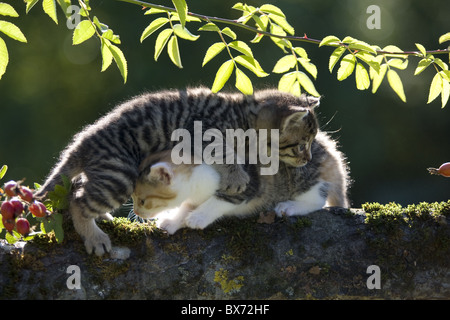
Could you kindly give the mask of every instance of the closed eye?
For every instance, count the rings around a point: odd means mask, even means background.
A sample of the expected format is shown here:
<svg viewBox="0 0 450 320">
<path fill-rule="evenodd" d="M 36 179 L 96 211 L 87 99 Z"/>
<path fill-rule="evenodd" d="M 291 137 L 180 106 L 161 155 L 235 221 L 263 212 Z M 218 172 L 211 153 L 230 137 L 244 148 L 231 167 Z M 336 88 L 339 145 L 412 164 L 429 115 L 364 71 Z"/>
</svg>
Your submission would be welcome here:
<svg viewBox="0 0 450 320">
<path fill-rule="evenodd" d="M 294 143 L 280 147 L 280 149 L 286 149 L 293 148 L 299 145 L 297 144 L 299 143 Z"/>
</svg>

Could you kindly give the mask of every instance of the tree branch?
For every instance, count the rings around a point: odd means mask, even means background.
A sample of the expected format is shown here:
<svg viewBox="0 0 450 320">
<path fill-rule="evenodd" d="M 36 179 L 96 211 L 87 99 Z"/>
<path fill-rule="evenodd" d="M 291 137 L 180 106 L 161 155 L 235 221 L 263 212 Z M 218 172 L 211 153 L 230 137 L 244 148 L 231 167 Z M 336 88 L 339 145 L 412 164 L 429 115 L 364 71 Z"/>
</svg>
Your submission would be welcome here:
<svg viewBox="0 0 450 320">
<path fill-rule="evenodd" d="M 257 28 L 249 26 L 238 21 L 224 18 L 208 16 L 190 12 L 187 12 L 189 16 L 197 18 L 206 22 L 217 22 L 226 24 L 238 27 L 255 33 L 277 38 L 295 41 L 310 43 L 318 45 L 322 42 L 320 40 L 308 37 L 306 34 L 303 37 L 287 35 L 279 35 L 257 29 Z M 170 12 L 176 12 L 175 8 L 150 3 L 138 0 L 117 0 L 119 1 L 126 2 L 137 5 L 147 8 L 153 8 L 162 10 Z M 420 51 L 412 51 L 394 52 L 390 51 L 376 50 L 378 54 L 401 55 L 421 55 Z M 426 51 L 427 54 L 443 54 L 450 53 L 450 49 L 438 49 Z M 341 46 L 344 47 L 348 47 L 348 45 L 343 43 L 337 44 L 330 44 L 327 46 L 337 47 Z"/>
</svg>

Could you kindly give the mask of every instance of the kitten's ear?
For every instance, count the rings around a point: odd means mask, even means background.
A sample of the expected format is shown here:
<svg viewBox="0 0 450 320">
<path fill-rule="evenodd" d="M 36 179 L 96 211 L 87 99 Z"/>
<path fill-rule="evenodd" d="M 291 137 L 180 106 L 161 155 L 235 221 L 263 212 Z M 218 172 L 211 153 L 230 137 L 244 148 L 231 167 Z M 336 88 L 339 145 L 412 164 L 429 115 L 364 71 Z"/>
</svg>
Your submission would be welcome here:
<svg viewBox="0 0 450 320">
<path fill-rule="evenodd" d="M 170 165 L 164 162 L 160 162 L 151 166 L 149 175 L 148 176 L 150 180 L 156 180 L 161 182 L 166 185 L 170 185 L 172 183 L 173 177 L 174 175 L 173 170 Z"/>
<path fill-rule="evenodd" d="M 283 132 L 287 127 L 292 127 L 298 125 L 302 120 L 310 111 L 306 109 L 299 107 L 291 107 L 288 114 L 282 119 L 282 122 L 281 127 Z"/>
<path fill-rule="evenodd" d="M 302 102 L 302 104 L 306 107 L 313 109 L 318 106 L 319 106 L 320 102 L 320 97 L 309 96 L 307 95 L 302 95 L 300 98 Z"/>
</svg>

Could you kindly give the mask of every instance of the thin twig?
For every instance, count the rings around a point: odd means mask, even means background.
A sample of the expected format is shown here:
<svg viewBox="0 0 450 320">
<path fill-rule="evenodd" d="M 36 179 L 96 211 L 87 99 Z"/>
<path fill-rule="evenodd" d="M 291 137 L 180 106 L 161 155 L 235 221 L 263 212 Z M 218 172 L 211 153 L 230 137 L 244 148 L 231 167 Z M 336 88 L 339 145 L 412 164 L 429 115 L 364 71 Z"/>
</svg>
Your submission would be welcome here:
<svg viewBox="0 0 450 320">
<path fill-rule="evenodd" d="M 273 34 L 269 32 L 260 30 L 254 27 L 249 26 L 238 21 L 224 18 L 208 16 L 189 12 L 187 14 L 190 16 L 197 18 L 206 22 L 210 22 L 212 21 L 226 24 L 235 26 L 258 34 L 262 34 L 271 37 L 315 44 L 320 44 L 321 40 L 310 38 L 305 34 L 303 37 L 287 35 L 281 35 Z M 175 8 L 150 3 L 138 0 L 117 0 L 120 1 L 126 2 L 148 8 L 153 8 L 162 10 L 170 12 L 176 12 Z M 376 50 L 378 54 L 401 55 L 411 55 L 422 56 L 422 53 L 418 51 L 412 51 L 394 52 L 390 51 Z M 450 49 L 438 49 L 436 50 L 431 50 L 425 52 L 428 54 L 443 54 L 450 53 Z M 346 47 L 349 45 L 342 43 L 337 43 L 335 44 L 328 44 L 328 46 L 337 47 L 341 46 Z"/>
</svg>

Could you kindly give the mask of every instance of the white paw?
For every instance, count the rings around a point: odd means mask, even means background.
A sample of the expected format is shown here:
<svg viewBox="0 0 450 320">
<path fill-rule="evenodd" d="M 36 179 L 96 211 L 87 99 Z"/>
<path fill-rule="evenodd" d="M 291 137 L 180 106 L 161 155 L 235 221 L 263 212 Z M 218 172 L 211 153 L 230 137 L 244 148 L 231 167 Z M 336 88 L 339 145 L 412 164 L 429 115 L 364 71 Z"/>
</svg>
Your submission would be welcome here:
<svg viewBox="0 0 450 320">
<path fill-rule="evenodd" d="M 293 201 L 284 201 L 286 202 L 281 202 L 277 204 L 274 210 L 278 217 L 285 216 L 283 215 L 287 216 L 304 215 L 308 213 L 309 212 L 304 212 L 297 202 Z"/>
<path fill-rule="evenodd" d="M 96 227 L 89 236 L 86 237 L 84 243 L 88 254 L 90 254 L 94 251 L 97 256 L 101 256 L 106 252 L 104 251 L 109 252 L 111 249 L 111 243 L 110 239 L 108 235 L 102 231 L 96 225 Z"/>
<path fill-rule="evenodd" d="M 211 222 L 205 215 L 201 213 L 194 212 L 187 217 L 185 222 L 187 227 L 194 229 L 203 229 L 207 227 Z"/>
<path fill-rule="evenodd" d="M 158 228 L 166 230 L 168 233 L 172 235 L 173 234 L 178 230 L 183 227 L 183 223 L 177 220 L 173 220 L 167 217 L 158 217 L 158 219 L 156 221 L 156 225 Z"/>
</svg>

